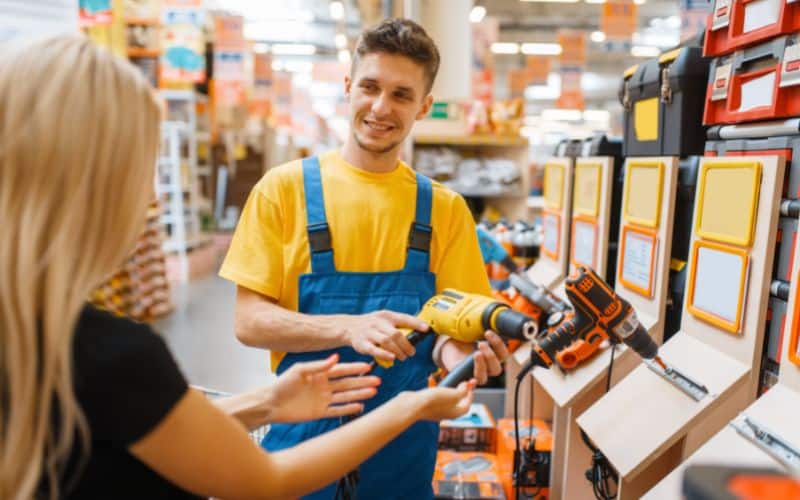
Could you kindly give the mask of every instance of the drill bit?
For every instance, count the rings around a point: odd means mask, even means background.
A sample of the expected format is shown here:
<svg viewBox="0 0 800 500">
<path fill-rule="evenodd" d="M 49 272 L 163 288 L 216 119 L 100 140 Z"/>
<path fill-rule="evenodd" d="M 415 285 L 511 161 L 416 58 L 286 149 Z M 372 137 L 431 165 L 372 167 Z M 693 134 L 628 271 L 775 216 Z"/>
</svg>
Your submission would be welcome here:
<svg viewBox="0 0 800 500">
<path fill-rule="evenodd" d="M 668 371 L 668 368 L 666 364 L 661 358 L 660 356 L 656 355 L 653 359 L 664 371 Z"/>
</svg>

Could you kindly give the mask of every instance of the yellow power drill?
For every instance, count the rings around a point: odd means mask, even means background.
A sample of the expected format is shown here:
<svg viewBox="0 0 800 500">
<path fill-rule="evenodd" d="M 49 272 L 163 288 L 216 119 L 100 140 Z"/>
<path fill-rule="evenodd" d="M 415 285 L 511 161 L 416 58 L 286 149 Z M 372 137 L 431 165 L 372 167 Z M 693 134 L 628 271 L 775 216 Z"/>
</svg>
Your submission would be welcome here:
<svg viewBox="0 0 800 500">
<path fill-rule="evenodd" d="M 524 341 L 533 339 L 539 331 L 536 323 L 531 317 L 511 309 L 508 305 L 486 296 L 461 292 L 451 289 L 445 289 L 442 293 L 434 296 L 425 303 L 417 316 L 431 326 L 427 333 L 408 329 L 404 332 L 410 344 L 415 345 L 430 334 L 446 335 L 462 342 L 474 342 L 483 337 L 485 331 L 491 329 L 504 338 Z M 393 363 L 375 359 L 378 364 L 385 368 L 391 367 Z M 470 375 L 473 370 L 470 365 Z"/>
</svg>

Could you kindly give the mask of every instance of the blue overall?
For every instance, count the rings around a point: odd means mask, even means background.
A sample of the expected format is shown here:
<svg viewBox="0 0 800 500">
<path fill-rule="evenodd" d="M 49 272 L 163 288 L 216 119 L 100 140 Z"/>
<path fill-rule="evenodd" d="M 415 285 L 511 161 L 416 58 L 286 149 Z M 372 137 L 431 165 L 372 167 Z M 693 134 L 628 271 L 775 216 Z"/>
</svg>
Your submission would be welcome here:
<svg viewBox="0 0 800 500">
<path fill-rule="evenodd" d="M 435 275 L 429 271 L 429 251 L 431 235 L 430 217 L 432 201 L 431 181 L 418 173 L 415 221 L 411 226 L 405 266 L 402 270 L 387 272 L 341 272 L 336 270 L 325 210 L 319 162 L 315 157 L 302 160 L 307 217 L 307 226 L 311 257 L 311 272 L 299 276 L 299 312 L 314 314 L 363 314 L 383 309 L 415 315 L 424 303 L 435 294 Z M 408 499 L 423 500 L 433 498 L 431 482 L 435 461 L 438 431 L 438 423 L 419 421 L 359 467 L 358 498 L 362 500 L 379 499 Z M 434 338 L 431 334 L 416 346 L 416 354 L 386 370 L 377 367 L 372 371 L 382 379 L 377 395 L 365 402 L 365 412 L 370 411 L 404 390 L 416 390 L 426 387 L 429 374 L 436 370 L 432 357 Z M 261 445 L 269 451 L 285 449 L 342 425 L 337 417 L 299 424 L 274 424 Z M 369 357 L 358 354 L 350 346 L 330 350 L 301 353 L 287 353 L 277 368 L 278 375 L 296 362 L 320 360 L 337 351 L 342 362 L 371 361 Z M 336 484 L 332 484 L 304 498 L 327 500 L 334 498 Z"/>
</svg>

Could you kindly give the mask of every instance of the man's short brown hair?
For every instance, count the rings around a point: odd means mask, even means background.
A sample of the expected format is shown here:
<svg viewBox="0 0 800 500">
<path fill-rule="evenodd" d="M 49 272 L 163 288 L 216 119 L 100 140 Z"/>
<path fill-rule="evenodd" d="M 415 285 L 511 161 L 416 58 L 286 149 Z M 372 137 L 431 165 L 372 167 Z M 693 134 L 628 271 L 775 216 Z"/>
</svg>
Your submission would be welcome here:
<svg viewBox="0 0 800 500">
<path fill-rule="evenodd" d="M 368 54 L 380 52 L 408 57 L 423 67 L 427 78 L 426 91 L 430 91 L 439 68 L 440 60 L 439 52 L 434 42 L 420 25 L 408 19 L 386 19 L 375 27 L 363 32 L 356 43 L 351 71 L 354 72 L 360 58 Z"/>
</svg>

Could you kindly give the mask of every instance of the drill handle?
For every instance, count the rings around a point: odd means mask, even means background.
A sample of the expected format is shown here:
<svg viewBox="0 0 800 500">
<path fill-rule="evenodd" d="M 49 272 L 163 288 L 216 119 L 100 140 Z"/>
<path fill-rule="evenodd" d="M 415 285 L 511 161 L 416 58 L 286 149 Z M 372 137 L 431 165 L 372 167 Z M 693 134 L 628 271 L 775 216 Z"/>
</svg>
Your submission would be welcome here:
<svg viewBox="0 0 800 500">
<path fill-rule="evenodd" d="M 452 370 L 448 374 L 437 386 L 442 387 L 455 388 L 462 382 L 470 380 L 473 376 L 474 372 L 474 361 L 475 353 L 472 353 Z"/>
<path fill-rule="evenodd" d="M 404 334 L 409 342 L 415 346 L 429 335 L 435 333 L 431 328 L 426 332 L 421 332 L 414 330 L 407 329 L 403 329 Z M 394 363 L 393 361 L 386 361 L 376 358 L 374 358 L 375 363 L 384 368 L 387 369 L 392 367 Z"/>
</svg>

